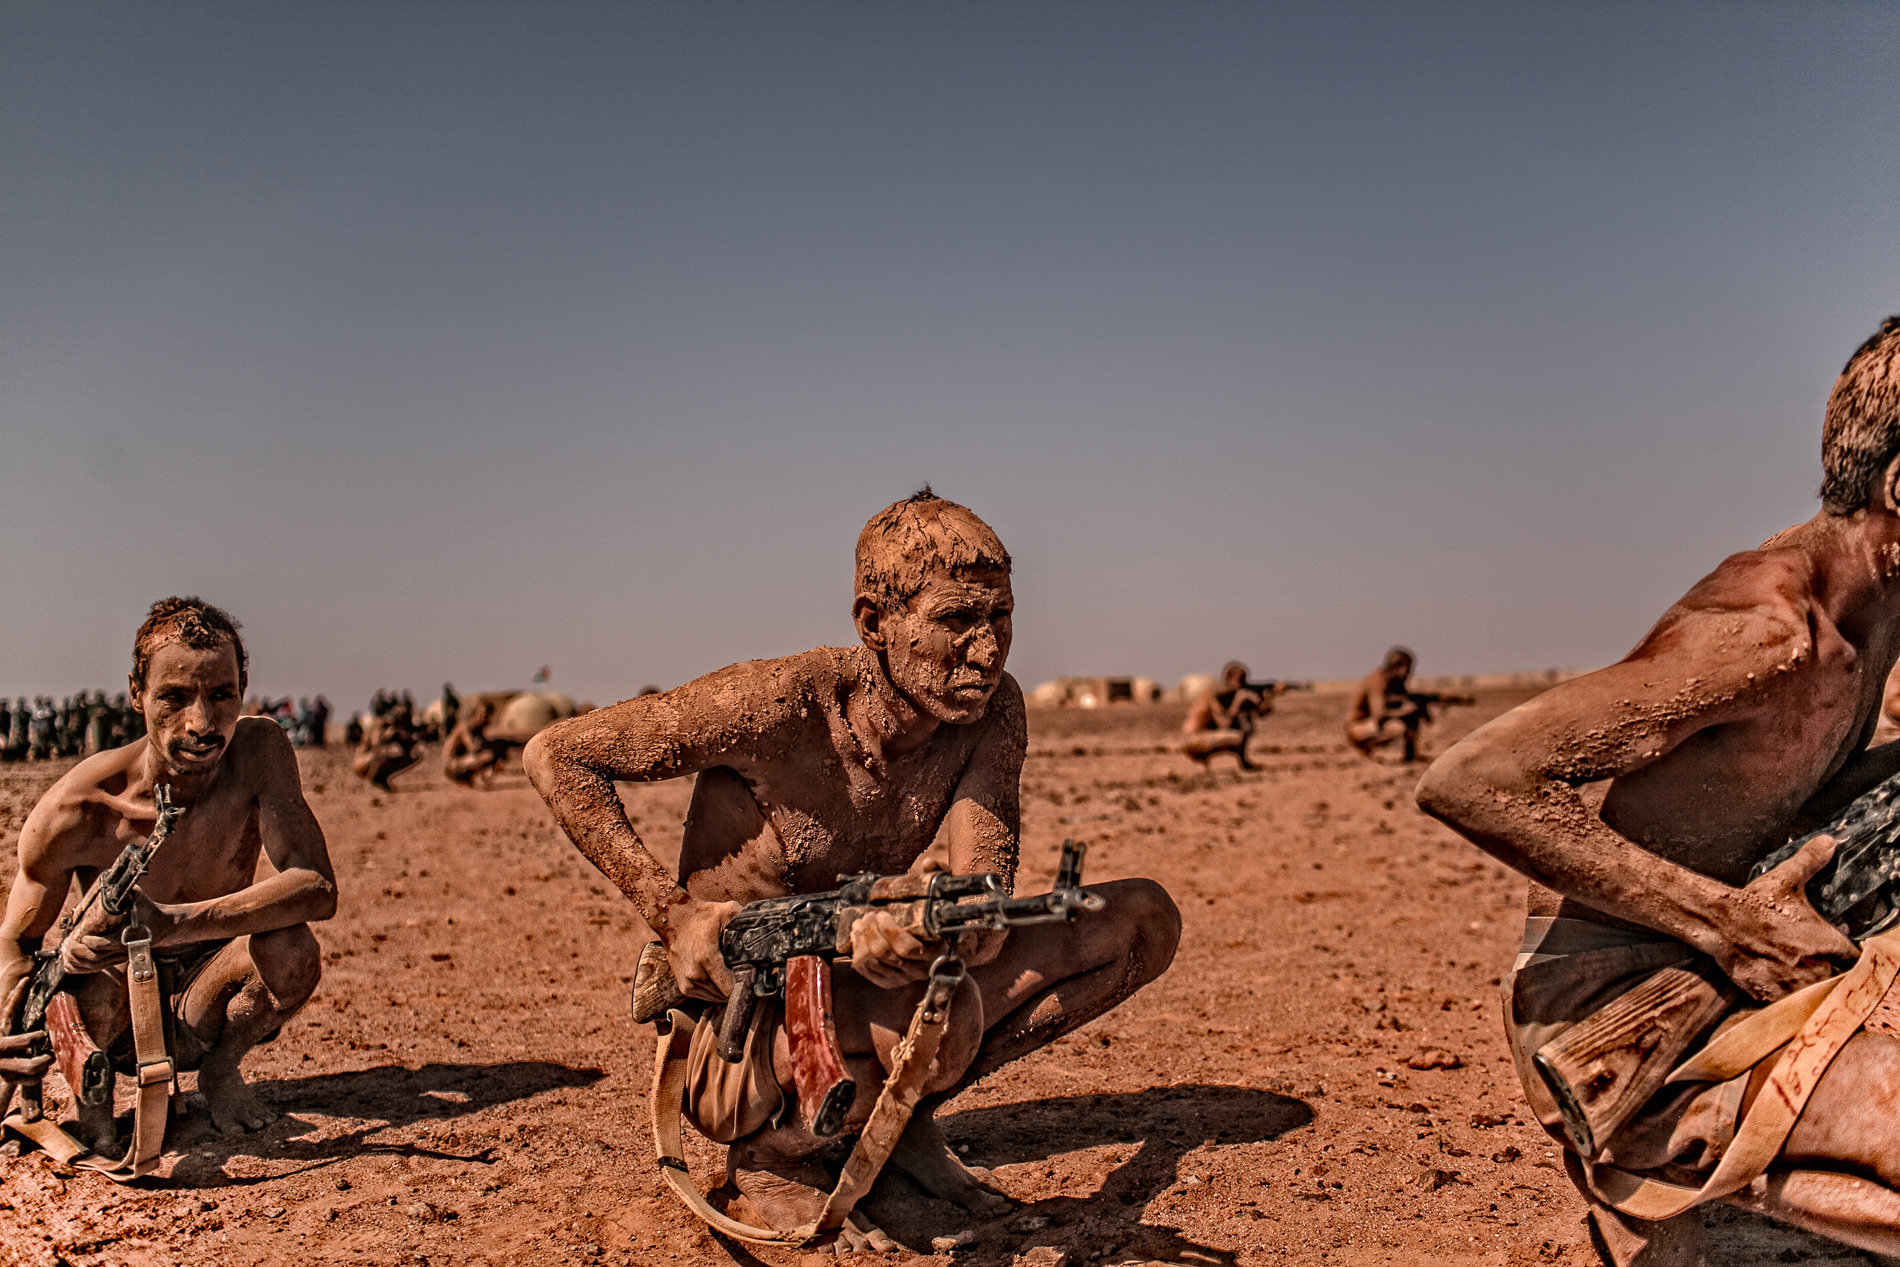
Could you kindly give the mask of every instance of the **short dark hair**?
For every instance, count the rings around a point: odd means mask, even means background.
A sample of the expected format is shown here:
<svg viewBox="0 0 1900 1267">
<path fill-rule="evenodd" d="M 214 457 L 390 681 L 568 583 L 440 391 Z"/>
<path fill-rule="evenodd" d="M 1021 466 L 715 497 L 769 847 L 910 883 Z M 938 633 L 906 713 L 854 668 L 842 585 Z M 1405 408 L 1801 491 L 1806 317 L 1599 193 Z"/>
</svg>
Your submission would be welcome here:
<svg viewBox="0 0 1900 1267">
<path fill-rule="evenodd" d="M 194 650 L 212 650 L 227 643 L 233 647 L 237 657 L 241 692 L 248 684 L 248 656 L 239 632 L 239 623 L 223 610 L 195 596 L 172 596 L 153 603 L 135 637 L 131 678 L 135 689 L 143 690 L 152 652 L 160 645 L 175 640 Z"/>
<path fill-rule="evenodd" d="M 1827 401 L 1823 432 L 1823 509 L 1834 515 L 1848 515 L 1866 505 L 1875 496 L 1877 480 L 1900 447 L 1900 313 L 1890 317 L 1850 356 Z"/>
<path fill-rule="evenodd" d="M 871 595 L 880 605 L 891 609 L 903 607 L 923 589 L 928 571 L 937 568 L 952 576 L 974 572 L 1010 572 L 1012 559 L 992 529 L 967 507 L 936 496 L 927 483 L 920 491 L 881 510 L 868 521 L 858 539 L 855 556 L 855 593 Z"/>
</svg>

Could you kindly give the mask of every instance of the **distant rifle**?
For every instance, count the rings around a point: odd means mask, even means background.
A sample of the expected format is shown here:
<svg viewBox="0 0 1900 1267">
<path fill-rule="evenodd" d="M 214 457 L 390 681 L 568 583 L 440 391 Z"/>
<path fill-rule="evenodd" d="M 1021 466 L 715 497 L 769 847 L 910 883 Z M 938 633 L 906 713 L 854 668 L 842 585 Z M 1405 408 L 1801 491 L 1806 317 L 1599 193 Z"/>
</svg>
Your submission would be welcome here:
<svg viewBox="0 0 1900 1267">
<path fill-rule="evenodd" d="M 831 1005 L 831 961 L 851 954 L 851 930 L 859 919 L 874 912 L 886 913 L 921 940 L 952 940 L 963 931 L 1071 921 L 1078 912 L 1103 909 L 1103 898 L 1082 890 L 1081 869 L 1086 846 L 1065 840 L 1052 892 L 1030 897 L 1012 897 L 997 874 L 858 875 L 841 878 L 838 890 L 755 901 L 740 909 L 722 933 L 719 949 L 734 981 L 718 1027 L 718 1055 L 730 1062 L 740 1061 L 759 999 L 782 995 L 800 1111 L 807 1129 L 822 1138 L 837 1135 L 857 1093 L 839 1055 Z M 636 1000 L 636 1018 L 655 1009 Z"/>
<path fill-rule="evenodd" d="M 158 785 L 153 794 L 158 818 L 152 834 L 142 841 L 132 841 L 100 876 L 78 905 L 59 921 L 60 938 L 77 929 L 94 936 L 118 930 L 134 906 L 137 886 L 157 848 L 166 840 L 182 810 L 171 802 L 166 786 Z M 17 1034 L 47 1029 L 49 1008 L 53 1013 L 53 1022 L 83 1038 L 84 1029 L 68 996 L 59 994 L 68 975 L 56 947 L 35 953 L 35 969 L 23 1001 Z M 86 1054 L 76 1069 L 61 1068 L 76 1097 L 86 1104 L 107 1103 L 112 1091 L 112 1068 L 106 1055 L 85 1038 Z M 42 1113 L 40 1083 L 34 1082 L 20 1087 L 21 1115 L 27 1122 L 38 1121 Z M 44 1055 L 55 1047 L 49 1037 L 37 1040 L 27 1055 Z"/>
<path fill-rule="evenodd" d="M 1408 690 L 1404 693 L 1419 709 L 1425 720 L 1431 720 L 1433 707 L 1474 706 L 1477 702 L 1474 696 L 1467 694 Z"/>
</svg>

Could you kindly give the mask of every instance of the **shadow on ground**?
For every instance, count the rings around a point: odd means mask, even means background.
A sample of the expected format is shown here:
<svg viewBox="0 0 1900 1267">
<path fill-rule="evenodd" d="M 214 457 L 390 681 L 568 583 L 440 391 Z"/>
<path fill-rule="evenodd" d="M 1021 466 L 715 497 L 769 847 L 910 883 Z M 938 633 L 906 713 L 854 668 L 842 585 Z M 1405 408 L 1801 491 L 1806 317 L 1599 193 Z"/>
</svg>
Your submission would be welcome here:
<svg viewBox="0 0 1900 1267">
<path fill-rule="evenodd" d="M 1142 1223 L 1149 1204 L 1180 1181 L 1180 1161 L 1188 1153 L 1207 1144 L 1241 1145 L 1273 1140 L 1312 1121 L 1313 1109 L 1301 1100 L 1254 1088 L 1192 1084 L 1127 1093 L 1070 1096 L 965 1111 L 940 1118 L 953 1146 L 968 1146 L 962 1155 L 972 1166 L 997 1167 L 1036 1161 L 1086 1148 L 1122 1144 L 1132 1149 L 1089 1196 L 1059 1196 L 1023 1203 L 1004 1218 L 978 1223 L 949 1203 L 925 1198 L 899 1176 L 888 1174 L 865 1212 L 897 1240 L 928 1253 L 931 1238 L 970 1228 L 978 1238 L 958 1255 L 974 1267 L 1003 1262 L 1032 1245 L 1067 1247 L 1078 1262 L 1124 1250 L 1147 1260 L 1232 1265 L 1234 1250 L 1196 1243 L 1172 1227 Z"/>
<path fill-rule="evenodd" d="M 254 1089 L 265 1104 L 286 1116 L 259 1133 L 230 1137 L 217 1133 L 200 1105 L 174 1119 L 166 1141 L 168 1149 L 183 1152 L 168 1177 L 155 1186 L 177 1189 L 244 1186 L 358 1156 L 376 1154 L 493 1164 L 489 1149 L 465 1153 L 431 1148 L 418 1143 L 379 1142 L 371 1136 L 421 1121 L 451 1121 L 493 1106 L 555 1090 L 589 1086 L 605 1075 L 599 1069 L 575 1068 L 540 1060 L 497 1064 L 430 1064 L 413 1070 L 398 1066 L 382 1066 L 358 1071 L 257 1083 Z M 239 1155 L 306 1164 L 293 1170 L 255 1178 L 236 1178 L 225 1173 L 226 1162 Z M 354 1129 L 320 1139 L 293 1138 L 311 1130 L 313 1122 L 296 1116 L 298 1112 L 363 1122 Z"/>
</svg>

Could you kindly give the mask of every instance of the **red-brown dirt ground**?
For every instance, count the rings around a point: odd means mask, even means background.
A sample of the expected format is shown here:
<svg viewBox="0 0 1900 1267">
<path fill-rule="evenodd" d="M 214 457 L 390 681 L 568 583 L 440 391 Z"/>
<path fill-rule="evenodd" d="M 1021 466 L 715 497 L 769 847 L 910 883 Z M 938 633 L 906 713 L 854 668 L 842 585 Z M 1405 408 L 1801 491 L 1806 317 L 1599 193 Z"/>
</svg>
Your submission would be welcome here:
<svg viewBox="0 0 1900 1267">
<path fill-rule="evenodd" d="M 1179 707 L 1033 712 L 1025 791 L 1023 892 L 1045 888 L 1065 835 L 1088 841 L 1091 878 L 1146 874 L 1166 884 L 1184 912 L 1184 938 L 1170 973 L 1121 1009 L 978 1085 L 942 1113 L 951 1138 L 1021 1203 L 936 1260 L 944 1264 L 1074 1263 L 1578 1265 L 1596 1261 L 1554 1147 L 1526 1116 L 1502 1040 L 1496 984 L 1517 946 L 1523 882 L 1417 812 L 1410 796 L 1417 771 L 1364 762 L 1340 738 L 1341 697 L 1291 696 L 1263 726 L 1253 774 L 1220 757 L 1209 774 L 1169 751 Z M 629 1021 L 626 992 L 644 926 L 568 844 L 517 771 L 486 793 L 450 786 L 429 762 L 380 795 L 352 776 L 336 749 L 302 755 L 305 782 L 339 868 L 341 913 L 321 928 L 326 976 L 312 1005 L 246 1067 L 282 1121 L 237 1141 L 214 1136 L 200 1108 L 174 1121 L 162 1175 L 125 1189 L 94 1175 L 60 1176 L 39 1155 L 0 1159 L 0 1264 L 396 1263 L 818 1264 L 831 1255 L 750 1249 L 714 1238 L 658 1186 L 644 1116 L 653 1037 Z M 1874 1259 L 1725 1210 L 1710 1212 L 1716 1263 L 1862 1263 Z M 867 1207 L 910 1251 L 853 1262 L 917 1262 L 968 1221 L 890 1178 Z M 624 789 L 635 822 L 657 846 L 675 838 L 690 789 L 678 783 Z M 9 839 L 64 762 L 0 768 L 0 825 Z M 1496 691 L 1449 717 L 1432 742 L 1438 748 L 1524 696 Z M 718 1172 L 719 1150 L 699 1146 L 691 1159 L 702 1180 Z"/>
</svg>

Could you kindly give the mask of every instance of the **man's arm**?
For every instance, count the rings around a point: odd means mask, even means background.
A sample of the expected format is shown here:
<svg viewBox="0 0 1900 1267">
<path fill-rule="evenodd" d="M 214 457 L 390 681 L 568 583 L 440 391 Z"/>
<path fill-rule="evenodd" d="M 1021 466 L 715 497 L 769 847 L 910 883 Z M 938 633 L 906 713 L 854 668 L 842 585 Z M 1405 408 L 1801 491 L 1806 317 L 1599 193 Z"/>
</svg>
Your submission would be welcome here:
<svg viewBox="0 0 1900 1267">
<path fill-rule="evenodd" d="M 196 902 L 154 903 L 140 894 L 134 918 L 151 930 L 154 947 L 228 939 L 332 918 L 336 908 L 336 884 L 322 831 L 303 796 L 294 748 L 279 725 L 241 722 L 228 760 L 241 761 L 251 773 L 261 844 L 276 873 L 230 894 Z M 71 935 L 60 949 L 69 971 L 92 972 L 124 959 L 126 952 L 116 932 L 109 935 Z"/>
<path fill-rule="evenodd" d="M 51 789 L 31 812 L 21 832 L 18 851 L 18 867 L 10 889 L 5 915 L 0 920 L 0 1000 L 14 998 L 16 988 L 33 972 L 33 953 L 42 947 L 43 938 L 57 923 L 75 868 L 70 856 L 85 831 L 85 801 L 62 783 Z M 10 1011 L 0 1016 L 0 1030 L 9 1027 L 14 1019 Z"/>
<path fill-rule="evenodd" d="M 680 988 L 696 997 L 723 998 L 731 984 L 717 945 L 720 932 L 740 906 L 736 902 L 704 902 L 689 895 L 671 872 L 648 851 L 629 821 L 613 783 L 655 781 L 694 774 L 715 766 L 750 767 L 753 750 L 777 732 L 797 728 L 802 686 L 786 661 L 737 664 L 662 694 L 638 697 L 561 722 L 538 733 L 523 750 L 523 766 L 573 845 L 627 896 L 665 946 Z"/>
<path fill-rule="evenodd" d="M 1805 629 L 1763 639 L 1761 628 L 1705 617 L 1647 641 L 1630 659 L 1547 692 L 1475 731 L 1429 767 L 1416 792 L 1422 808 L 1457 829 L 1476 845 L 1543 885 L 1612 915 L 1661 931 L 1709 955 L 1744 991 L 1769 1000 L 1834 972 L 1834 959 L 1855 957 L 1853 945 L 1806 904 L 1799 889 L 1831 853 L 1826 847 L 1807 852 L 1741 890 L 1662 858 L 1616 832 L 1585 804 L 1579 790 L 1584 784 L 1628 774 L 1652 764 L 1700 730 L 1745 718 L 1776 667 L 1800 658 Z"/>
</svg>

